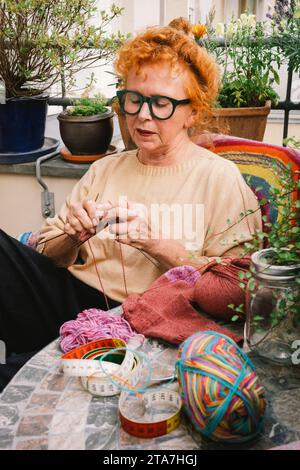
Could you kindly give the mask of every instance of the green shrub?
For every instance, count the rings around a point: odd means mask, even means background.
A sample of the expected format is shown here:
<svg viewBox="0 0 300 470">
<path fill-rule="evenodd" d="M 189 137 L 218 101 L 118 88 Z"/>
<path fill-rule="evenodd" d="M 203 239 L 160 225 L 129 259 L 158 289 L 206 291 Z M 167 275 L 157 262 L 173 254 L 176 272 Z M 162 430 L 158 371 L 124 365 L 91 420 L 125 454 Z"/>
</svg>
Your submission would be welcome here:
<svg viewBox="0 0 300 470">
<path fill-rule="evenodd" d="M 78 116 L 89 116 L 103 113 L 107 111 L 106 103 L 106 99 L 101 96 L 93 99 L 91 98 L 81 98 L 75 101 L 73 106 L 67 110 L 67 115 Z"/>
</svg>

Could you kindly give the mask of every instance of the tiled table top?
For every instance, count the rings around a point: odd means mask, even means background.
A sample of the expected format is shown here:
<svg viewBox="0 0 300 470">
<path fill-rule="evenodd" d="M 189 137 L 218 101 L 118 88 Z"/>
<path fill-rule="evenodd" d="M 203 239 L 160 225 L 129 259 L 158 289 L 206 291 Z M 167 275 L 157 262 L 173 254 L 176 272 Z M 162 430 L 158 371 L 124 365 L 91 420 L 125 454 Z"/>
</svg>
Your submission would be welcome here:
<svg viewBox="0 0 300 470">
<path fill-rule="evenodd" d="M 122 449 L 173 450 L 219 449 L 227 448 L 244 449 L 266 449 L 300 440 L 300 367 L 288 368 L 271 365 L 253 357 L 257 372 L 268 393 L 268 406 L 264 429 L 261 435 L 253 441 L 242 445 L 227 446 L 204 440 L 184 418 L 180 426 L 168 435 L 153 439 L 141 439 L 130 436 L 120 426 L 117 409 L 119 397 L 94 397 L 83 389 L 79 379 L 64 376 L 59 369 L 59 359 L 61 355 L 57 341 L 54 341 L 35 356 L 22 368 L 3 392 L 0 399 L 0 449 L 104 449 L 109 450 Z M 172 371 L 176 358 L 176 348 L 168 347 L 156 341 L 146 340 L 142 349 L 154 363 L 154 370 L 159 374 Z"/>
</svg>

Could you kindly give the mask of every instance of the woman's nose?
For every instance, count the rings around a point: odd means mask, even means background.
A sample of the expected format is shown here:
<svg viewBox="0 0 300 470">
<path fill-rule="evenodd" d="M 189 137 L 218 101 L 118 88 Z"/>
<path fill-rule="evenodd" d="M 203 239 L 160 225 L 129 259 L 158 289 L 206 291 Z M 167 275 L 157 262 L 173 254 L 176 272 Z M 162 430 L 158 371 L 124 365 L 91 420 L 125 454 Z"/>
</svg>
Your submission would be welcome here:
<svg viewBox="0 0 300 470">
<path fill-rule="evenodd" d="M 150 111 L 149 104 L 146 102 L 144 102 L 138 114 L 139 118 L 144 120 L 147 119 L 152 119 L 152 117 Z"/>
</svg>

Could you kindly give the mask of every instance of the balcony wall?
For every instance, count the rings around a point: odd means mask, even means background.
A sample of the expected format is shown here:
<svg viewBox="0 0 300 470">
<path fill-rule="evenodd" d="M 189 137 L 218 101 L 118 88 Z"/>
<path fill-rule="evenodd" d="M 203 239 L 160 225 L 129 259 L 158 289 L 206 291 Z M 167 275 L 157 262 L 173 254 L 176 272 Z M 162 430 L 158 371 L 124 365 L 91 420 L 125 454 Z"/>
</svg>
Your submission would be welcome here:
<svg viewBox="0 0 300 470">
<path fill-rule="evenodd" d="M 24 231 L 37 230 L 44 222 L 41 211 L 41 188 L 34 176 L 14 174 L 0 174 L 0 196 L 1 200 L 0 211 L 1 229 L 13 236 L 15 236 Z M 45 177 L 45 181 L 51 191 L 55 193 L 55 199 L 56 207 L 59 208 L 63 202 L 66 196 L 71 190 L 77 180 L 73 179 L 65 178 Z"/>
</svg>

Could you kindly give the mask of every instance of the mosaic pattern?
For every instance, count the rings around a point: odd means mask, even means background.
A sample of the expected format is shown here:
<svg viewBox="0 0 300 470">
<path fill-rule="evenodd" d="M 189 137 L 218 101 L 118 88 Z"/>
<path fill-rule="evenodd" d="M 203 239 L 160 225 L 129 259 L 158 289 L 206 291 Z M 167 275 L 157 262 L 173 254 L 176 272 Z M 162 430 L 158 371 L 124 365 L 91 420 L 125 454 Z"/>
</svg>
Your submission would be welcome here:
<svg viewBox="0 0 300 470">
<path fill-rule="evenodd" d="M 59 449 L 89 449 L 93 450 L 104 449 L 108 450 L 125 449 L 168 450 L 226 449 L 266 449 L 291 443 L 300 439 L 300 365 L 289 368 L 268 364 L 257 358 L 252 357 L 257 372 L 268 393 L 268 409 L 262 434 L 252 442 L 246 444 L 224 445 L 205 440 L 191 428 L 190 424 L 184 419 L 179 427 L 168 435 L 153 439 L 140 439 L 129 435 L 121 429 L 118 418 L 118 397 L 94 397 L 83 389 L 78 378 L 65 378 L 59 367 L 60 352 L 57 339 L 31 359 L 19 372 L 3 392 L 0 398 L 0 449 Z M 147 340 L 143 346 L 143 350 L 151 360 L 156 377 L 166 377 L 173 373 L 177 352 L 175 348 L 166 346 L 157 341 Z"/>
</svg>

